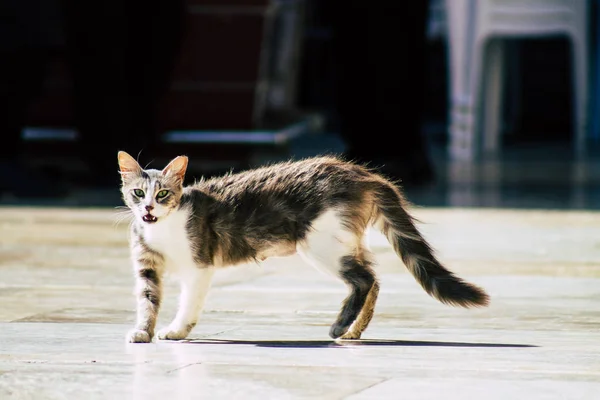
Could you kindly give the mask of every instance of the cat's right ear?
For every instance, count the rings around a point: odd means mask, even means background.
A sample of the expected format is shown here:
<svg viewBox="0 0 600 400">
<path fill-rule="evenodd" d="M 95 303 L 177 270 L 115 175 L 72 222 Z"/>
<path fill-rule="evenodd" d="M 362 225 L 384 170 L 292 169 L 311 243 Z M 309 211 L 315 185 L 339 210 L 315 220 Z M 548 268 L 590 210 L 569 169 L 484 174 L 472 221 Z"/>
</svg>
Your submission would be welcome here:
<svg viewBox="0 0 600 400">
<path fill-rule="evenodd" d="M 138 162 L 131 156 L 127 153 L 123 151 L 118 151 L 118 161 L 121 175 L 124 180 L 127 175 L 136 174 L 141 174 L 142 169 Z"/>
<path fill-rule="evenodd" d="M 184 156 L 179 156 L 175 158 L 163 169 L 162 174 L 165 176 L 171 175 L 177 178 L 181 182 L 183 182 L 187 168 L 188 164 L 188 157 Z"/>
</svg>

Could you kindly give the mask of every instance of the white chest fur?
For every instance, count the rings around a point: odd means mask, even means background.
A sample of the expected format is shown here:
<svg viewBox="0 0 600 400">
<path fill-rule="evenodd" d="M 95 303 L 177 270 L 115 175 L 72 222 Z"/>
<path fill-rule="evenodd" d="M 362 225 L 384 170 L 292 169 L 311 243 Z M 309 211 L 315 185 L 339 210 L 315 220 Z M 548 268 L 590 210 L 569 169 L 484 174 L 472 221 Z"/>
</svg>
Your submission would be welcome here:
<svg viewBox="0 0 600 400">
<path fill-rule="evenodd" d="M 146 224 L 144 227 L 144 238 L 148 246 L 152 249 L 162 254 L 165 258 L 167 271 L 175 273 L 182 272 L 187 268 L 195 268 L 190 242 L 187 235 L 186 226 L 189 219 L 189 211 L 184 209 L 176 211 L 153 224 Z"/>
</svg>

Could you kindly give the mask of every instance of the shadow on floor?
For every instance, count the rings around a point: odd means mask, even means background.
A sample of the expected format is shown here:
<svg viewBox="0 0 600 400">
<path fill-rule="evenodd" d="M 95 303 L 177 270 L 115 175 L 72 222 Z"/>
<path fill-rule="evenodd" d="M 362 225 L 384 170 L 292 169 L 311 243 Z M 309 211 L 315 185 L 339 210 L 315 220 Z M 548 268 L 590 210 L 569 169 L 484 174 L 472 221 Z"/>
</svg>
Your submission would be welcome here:
<svg viewBox="0 0 600 400">
<path fill-rule="evenodd" d="M 201 339 L 195 340 L 180 341 L 177 343 L 204 344 L 250 345 L 258 347 L 279 348 L 322 348 L 345 347 L 375 346 L 388 347 L 457 347 L 480 348 L 528 348 L 539 347 L 534 345 L 520 344 L 484 343 L 454 342 L 422 341 L 390 340 L 373 339 L 351 340 L 336 341 L 330 340 L 280 340 L 266 341 L 211 339 Z"/>
</svg>

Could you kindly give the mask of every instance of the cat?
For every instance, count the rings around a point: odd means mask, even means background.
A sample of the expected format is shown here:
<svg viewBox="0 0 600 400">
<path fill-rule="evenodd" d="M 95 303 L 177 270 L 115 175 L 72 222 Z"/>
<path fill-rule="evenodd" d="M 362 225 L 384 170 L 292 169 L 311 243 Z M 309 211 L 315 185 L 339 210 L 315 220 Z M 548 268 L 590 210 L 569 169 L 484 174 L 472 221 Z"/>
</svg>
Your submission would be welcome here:
<svg viewBox="0 0 600 400">
<path fill-rule="evenodd" d="M 380 285 L 373 269 L 373 258 L 364 239 L 367 227 L 374 226 L 383 232 L 400 258 L 417 281 L 429 295 L 446 304 L 468 308 L 488 305 L 489 295 L 482 289 L 464 281 L 442 266 L 433 254 L 433 250 L 416 228 L 412 217 L 407 211 L 408 204 L 398 187 L 384 177 L 363 166 L 331 156 L 325 156 L 278 163 L 217 178 L 203 179 L 184 187 L 188 158 L 184 156 L 175 157 L 163 170 L 143 169 L 133 157 L 121 150 L 118 160 L 122 182 L 121 193 L 125 203 L 133 215 L 130 244 L 132 260 L 136 279 L 137 321 L 134 329 L 127 333 L 127 341 L 137 343 L 151 342 L 154 336 L 157 316 L 161 304 L 163 275 L 168 271 L 179 278 L 180 295 L 177 313 L 171 323 L 156 334 L 159 340 L 184 340 L 195 326 L 201 312 L 216 269 L 296 253 L 318 269 L 338 278 L 348 286 L 349 292 L 335 321 L 328 332 L 332 339 L 359 339 L 372 319 Z"/>
</svg>

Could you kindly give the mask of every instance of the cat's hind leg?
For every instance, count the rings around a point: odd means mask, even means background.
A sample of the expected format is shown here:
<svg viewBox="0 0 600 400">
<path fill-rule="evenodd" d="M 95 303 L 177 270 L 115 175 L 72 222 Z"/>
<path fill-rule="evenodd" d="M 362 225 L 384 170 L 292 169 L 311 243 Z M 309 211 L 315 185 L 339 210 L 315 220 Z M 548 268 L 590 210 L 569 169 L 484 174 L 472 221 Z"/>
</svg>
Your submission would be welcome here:
<svg viewBox="0 0 600 400">
<path fill-rule="evenodd" d="M 347 334 L 351 333 L 351 326 L 356 324 L 361 312 L 365 307 L 369 293 L 376 283 L 376 279 L 374 274 L 370 267 L 369 263 L 354 256 L 349 255 L 342 257 L 340 262 L 341 266 L 340 274 L 350 290 L 350 293 L 344 301 L 342 308 L 335 323 L 331 327 L 329 334 L 332 338 L 340 338 Z"/>
<path fill-rule="evenodd" d="M 362 334 L 369 324 L 374 314 L 374 311 L 380 288 L 376 279 L 368 294 L 364 305 L 360 313 L 357 318 L 346 333 L 339 338 L 343 339 L 360 339 Z"/>
<path fill-rule="evenodd" d="M 178 340 L 185 339 L 195 326 L 202 310 L 210 287 L 215 270 L 214 268 L 200 268 L 196 266 L 191 266 L 180 273 L 180 289 L 181 289 L 177 314 L 171 323 L 157 333 L 157 337 L 162 340 Z"/>
<path fill-rule="evenodd" d="M 371 268 L 370 253 L 363 246 L 363 233 L 348 228 L 348 224 L 344 223 L 340 217 L 340 214 L 332 210 L 325 213 L 313 222 L 311 231 L 304 241 L 298 243 L 298 251 L 301 256 L 318 269 L 342 280 L 348 287 L 350 292 L 344 301 L 340 312 L 329 333 L 332 338 L 338 338 L 347 334 L 360 335 L 371 320 L 378 291 L 378 284 L 374 273 Z M 360 328 L 356 332 L 350 327 L 354 324 Z"/>
</svg>

